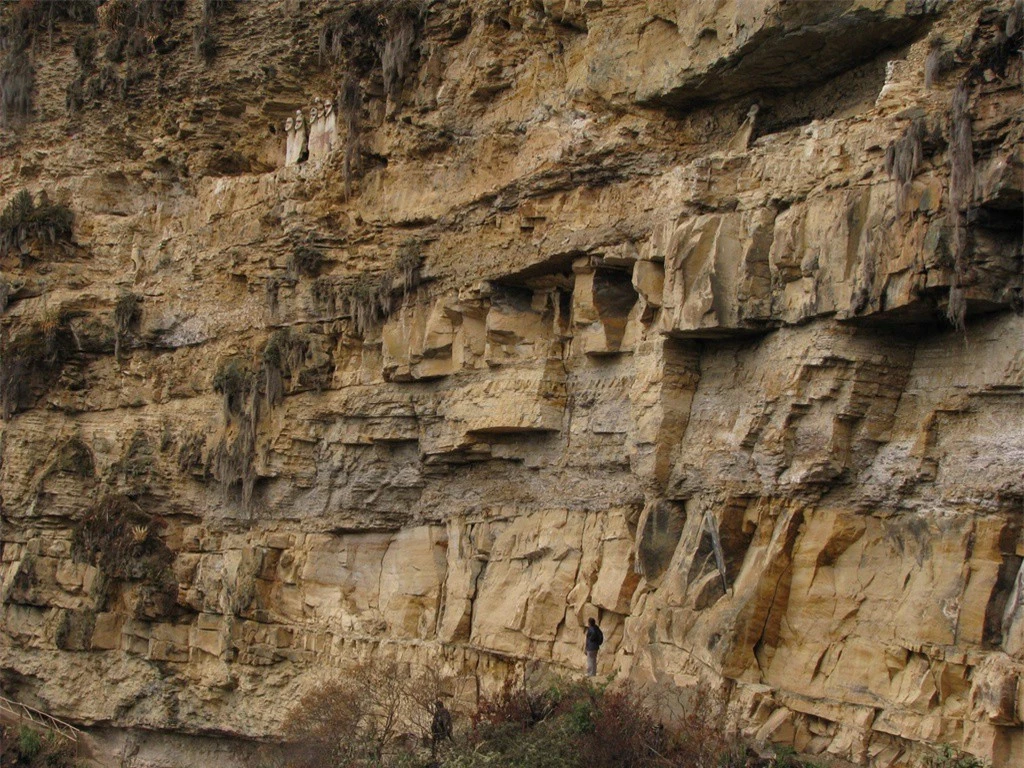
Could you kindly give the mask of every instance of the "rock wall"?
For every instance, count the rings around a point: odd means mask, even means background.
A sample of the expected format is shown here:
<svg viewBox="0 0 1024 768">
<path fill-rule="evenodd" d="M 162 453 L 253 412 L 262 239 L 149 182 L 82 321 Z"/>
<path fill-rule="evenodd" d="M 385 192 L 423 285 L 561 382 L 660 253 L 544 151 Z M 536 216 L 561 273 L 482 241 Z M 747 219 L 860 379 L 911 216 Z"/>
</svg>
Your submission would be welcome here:
<svg viewBox="0 0 1024 768">
<path fill-rule="evenodd" d="M 269 0 L 204 10 L 190 1 L 140 31 L 139 53 L 83 63 L 78 40 L 117 41 L 107 2 L 97 18 L 57 18 L 29 41 L 35 88 L 31 113 L 0 128 L 3 201 L 23 188 L 69 205 L 75 216 L 71 242 L 25 237 L 1 253 L 3 368 L 0 683 L 7 693 L 81 724 L 159 732 L 168 745 L 191 733 L 255 740 L 278 733 L 289 705 L 323 675 L 373 653 L 477 681 L 451 693 L 465 703 L 527 661 L 578 671 L 585 619 L 598 617 L 607 639 L 599 670 L 646 685 L 719 691 L 744 735 L 853 765 L 915 766 L 932 746 L 950 743 L 1003 767 L 1024 762 L 1024 321 L 1021 311 L 1024 183 L 1021 3 L 941 0 L 441 2 L 377 28 L 387 6 L 361 2 L 377 46 L 358 59 L 335 4 L 310 0 Z M 382 53 L 404 23 L 414 32 L 404 69 Z"/>
</svg>

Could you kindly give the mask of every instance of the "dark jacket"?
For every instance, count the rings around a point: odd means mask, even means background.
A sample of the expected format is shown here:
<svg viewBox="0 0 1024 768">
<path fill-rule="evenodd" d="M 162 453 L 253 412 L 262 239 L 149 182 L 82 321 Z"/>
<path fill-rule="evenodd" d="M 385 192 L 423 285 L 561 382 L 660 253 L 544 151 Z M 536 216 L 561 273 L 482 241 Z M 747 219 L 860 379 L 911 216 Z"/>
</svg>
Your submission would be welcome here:
<svg viewBox="0 0 1024 768">
<path fill-rule="evenodd" d="M 597 651 L 603 642 L 603 634 L 600 629 L 600 628 L 596 626 L 587 626 L 586 631 L 585 651 Z"/>
</svg>

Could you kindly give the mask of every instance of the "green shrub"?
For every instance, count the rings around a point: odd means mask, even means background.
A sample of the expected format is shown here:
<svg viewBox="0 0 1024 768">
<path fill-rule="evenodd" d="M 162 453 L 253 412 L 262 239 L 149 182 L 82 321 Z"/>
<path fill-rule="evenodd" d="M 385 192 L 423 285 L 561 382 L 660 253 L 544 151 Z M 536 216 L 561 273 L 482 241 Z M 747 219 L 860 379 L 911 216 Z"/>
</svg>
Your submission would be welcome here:
<svg viewBox="0 0 1024 768">
<path fill-rule="evenodd" d="M 926 760 L 926 768 L 992 768 L 989 764 L 974 756 L 956 749 L 948 744 L 944 744 L 939 747 L 936 754 Z"/>
<path fill-rule="evenodd" d="M 419 679 L 397 664 L 370 659 L 336 680 L 323 683 L 299 702 L 286 720 L 287 752 L 296 768 L 330 765 L 359 765 L 395 768 L 402 766 L 433 766 L 437 768 L 719 768 L 797 768 L 810 765 L 798 759 L 793 749 L 778 748 L 774 759 L 759 756 L 724 728 L 723 707 L 702 696 L 689 704 L 682 718 L 663 723 L 657 718 L 658 698 L 627 685 L 596 687 L 586 682 L 549 678 L 546 683 L 532 684 L 510 678 L 496 695 L 480 698 L 477 709 L 455 727 L 438 729 L 434 702 L 441 702 L 445 681 Z M 420 745 L 396 737 L 401 732 L 420 739 Z M 978 768 L 973 765 L 943 765 L 934 768 Z"/>
<path fill-rule="evenodd" d="M 0 725 L 0 764 L 14 768 L 75 768 L 78 764 L 76 757 L 74 743 L 52 732 L 40 732 L 23 725 L 19 727 Z"/>
<path fill-rule="evenodd" d="M 0 255 L 16 252 L 24 256 L 29 245 L 34 244 L 54 246 L 59 243 L 71 242 L 74 214 L 66 205 L 51 202 L 45 190 L 39 193 L 38 201 L 34 201 L 31 194 L 26 190 L 20 190 L 11 199 L 0 214 Z"/>
<path fill-rule="evenodd" d="M 18 752 L 22 759 L 31 761 L 42 751 L 42 741 L 38 732 L 27 726 L 21 726 L 18 733 Z"/>
</svg>

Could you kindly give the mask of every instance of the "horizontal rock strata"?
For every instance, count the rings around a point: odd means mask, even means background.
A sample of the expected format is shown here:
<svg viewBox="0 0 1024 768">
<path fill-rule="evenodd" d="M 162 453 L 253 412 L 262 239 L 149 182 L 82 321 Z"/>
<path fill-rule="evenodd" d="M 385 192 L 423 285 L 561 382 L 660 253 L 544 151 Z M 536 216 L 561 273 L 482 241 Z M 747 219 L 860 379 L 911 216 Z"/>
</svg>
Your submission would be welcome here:
<svg viewBox="0 0 1024 768">
<path fill-rule="evenodd" d="M 1024 319 L 1021 315 L 1024 182 L 1020 3 L 968 1 L 681 2 L 624 0 L 431 2 L 407 20 L 415 34 L 405 59 L 382 58 L 388 26 L 365 52 L 355 46 L 334 3 L 271 0 L 204 9 L 189 1 L 141 29 L 136 52 L 106 54 L 122 32 L 104 15 L 52 19 L 24 41 L 34 89 L 25 115 L 5 106 L 0 176 L 4 206 L 23 188 L 73 211 L 71 238 L 37 236 L 23 227 L 1 243 L 0 686 L 6 694 L 84 725 L 153 732 L 135 764 L 221 736 L 226 754 L 279 733 L 289 705 L 324 676 L 375 654 L 452 677 L 450 696 L 465 707 L 524 663 L 580 671 L 585 620 L 597 617 L 606 637 L 599 671 L 675 693 L 714 690 L 745 737 L 856 765 L 910 766 L 944 743 L 1005 767 L 1024 762 Z M 82 55 L 86 35 L 98 46 L 94 62 Z"/>
</svg>

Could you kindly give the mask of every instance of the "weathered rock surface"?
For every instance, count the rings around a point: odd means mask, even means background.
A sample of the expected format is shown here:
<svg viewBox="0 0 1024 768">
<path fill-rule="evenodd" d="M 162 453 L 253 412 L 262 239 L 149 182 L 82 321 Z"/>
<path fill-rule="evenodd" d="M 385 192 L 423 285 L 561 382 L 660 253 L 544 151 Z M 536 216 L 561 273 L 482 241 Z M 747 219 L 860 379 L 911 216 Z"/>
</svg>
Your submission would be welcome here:
<svg viewBox="0 0 1024 768">
<path fill-rule="evenodd" d="M 1024 218 L 1020 28 L 1013 3 L 852 0 L 821 2 L 502 1 L 428 3 L 406 77 L 396 85 L 374 67 L 362 72 L 357 110 L 312 101 L 339 91 L 346 72 L 317 53 L 330 2 L 237 3 L 214 19 L 217 55 L 208 66 L 190 45 L 202 4 L 187 2 L 148 55 L 106 65 L 123 86 L 98 92 L 67 116 L 64 94 L 78 69 L 72 46 L 94 24 L 62 19 L 30 48 L 37 81 L 31 120 L 0 129 L 0 190 L 43 190 L 75 211 L 74 243 L 1 254 L 3 384 L 24 383 L 0 428 L 0 686 L 9 694 L 83 724 L 156 733 L 125 751 L 136 765 L 159 764 L 191 733 L 247 740 L 278 734 L 290 703 L 323 673 L 374 653 L 492 686 L 523 661 L 580 670 L 582 625 L 597 616 L 607 639 L 599 669 L 644 684 L 715 688 L 745 736 L 860 765 L 913 766 L 935 745 L 952 744 L 1003 767 L 1024 763 L 1024 318 L 1020 317 Z M 14 370 L 16 339 L 35 327 L 67 347 Z M 951 166 L 965 161 L 953 90 L 967 91 L 969 190 Z M 139 313 L 117 325 L 124 292 L 137 296 Z M 937 49 L 947 63 L 925 87 L 926 60 Z"/>
</svg>

